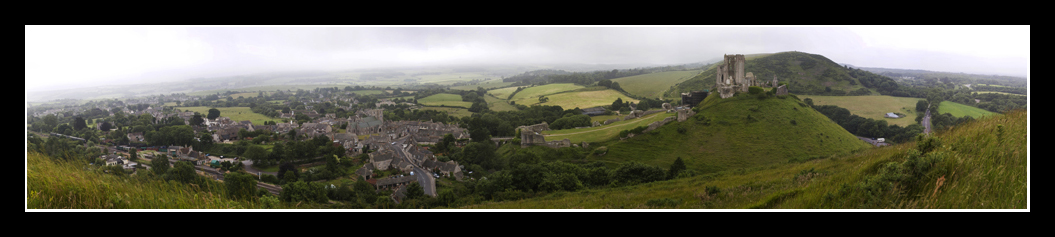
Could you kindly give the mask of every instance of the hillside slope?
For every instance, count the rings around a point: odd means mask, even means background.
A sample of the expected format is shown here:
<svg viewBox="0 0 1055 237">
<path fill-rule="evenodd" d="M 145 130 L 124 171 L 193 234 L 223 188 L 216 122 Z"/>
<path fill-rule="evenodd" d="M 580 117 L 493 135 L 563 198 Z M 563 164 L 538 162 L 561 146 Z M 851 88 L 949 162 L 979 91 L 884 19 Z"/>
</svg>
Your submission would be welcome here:
<svg viewBox="0 0 1055 237">
<path fill-rule="evenodd" d="M 173 181 L 169 182 L 143 174 L 128 176 L 117 176 L 85 168 L 99 169 L 99 167 L 77 162 L 57 161 L 35 152 L 29 152 L 27 156 L 27 202 L 26 209 L 219 209 L 242 208 L 265 208 L 259 199 L 247 200 L 232 200 L 227 197 L 225 187 L 198 187 L 192 184 L 185 184 Z M 274 208 L 290 208 L 276 200 Z"/>
<path fill-rule="evenodd" d="M 745 72 L 750 72 L 759 80 L 770 81 L 776 76 L 780 83 L 788 83 L 789 92 L 799 94 L 816 94 L 827 93 L 826 88 L 839 92 L 845 93 L 865 88 L 857 78 L 852 77 L 848 69 L 821 55 L 811 54 L 800 52 L 782 52 L 768 55 L 760 55 L 756 57 L 746 57 Z M 710 90 L 715 84 L 717 63 L 707 70 L 696 76 L 674 86 L 665 96 L 669 98 L 678 98 L 681 93 L 706 89 Z"/>
<path fill-rule="evenodd" d="M 817 208 L 830 209 L 866 208 L 871 209 L 904 208 L 971 209 L 1028 209 L 1028 170 L 1027 111 L 1018 110 L 999 117 L 987 117 L 939 133 L 934 137 L 915 142 L 872 149 L 850 155 L 793 164 L 782 164 L 739 170 L 618 188 L 594 189 L 570 193 L 561 192 L 538 198 L 475 205 L 468 208 L 500 209 L 505 208 L 680 208 L 691 209 L 708 208 L 725 209 L 758 208 L 809 209 Z"/>
<path fill-rule="evenodd" d="M 703 173 L 711 173 L 725 170 L 747 168 L 782 163 L 792 160 L 806 160 L 847 154 L 855 150 L 868 149 L 870 145 L 860 140 L 838 125 L 794 97 L 760 99 L 746 93 L 727 99 L 720 99 L 717 94 L 712 94 L 697 107 L 698 114 L 683 122 L 673 122 L 652 132 L 608 145 L 608 153 L 603 156 L 589 158 L 614 163 L 633 161 L 664 167 L 668 166 L 679 157 L 683 158 L 688 168 Z M 678 131 L 683 128 L 684 134 Z"/>
</svg>

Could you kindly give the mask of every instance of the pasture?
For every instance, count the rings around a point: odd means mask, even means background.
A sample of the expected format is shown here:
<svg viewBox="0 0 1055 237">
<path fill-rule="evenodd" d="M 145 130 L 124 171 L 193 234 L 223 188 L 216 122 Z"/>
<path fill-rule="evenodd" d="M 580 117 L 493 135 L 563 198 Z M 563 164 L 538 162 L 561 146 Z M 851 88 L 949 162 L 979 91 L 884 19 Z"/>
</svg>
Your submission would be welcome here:
<svg viewBox="0 0 1055 237">
<path fill-rule="evenodd" d="M 511 100 L 516 101 L 517 104 L 529 105 L 538 103 L 538 96 L 546 96 L 563 92 L 580 89 L 585 87 L 569 83 L 565 83 L 563 84 L 551 84 L 527 88 L 516 94 Z"/>
<path fill-rule="evenodd" d="M 264 115 L 255 113 L 248 107 L 216 107 L 221 112 L 220 117 L 227 117 L 234 121 L 242 121 L 249 120 L 255 125 L 263 125 L 265 121 L 272 121 L 281 122 L 280 118 L 271 118 Z M 197 112 L 203 115 L 207 115 L 210 107 L 198 106 L 200 107 L 176 107 L 182 111 L 190 111 Z"/>
<path fill-rule="evenodd" d="M 653 73 L 613 79 L 611 81 L 619 83 L 620 87 L 630 94 L 641 96 L 648 98 L 661 98 L 666 91 L 670 89 L 671 86 L 689 79 L 701 72 L 697 70 L 692 71 L 673 71 Z"/>
<path fill-rule="evenodd" d="M 502 112 L 500 111 L 514 111 L 519 110 L 514 106 L 509 104 L 507 100 L 496 98 L 490 95 L 485 95 L 484 98 L 487 103 L 490 110 Z"/>
<path fill-rule="evenodd" d="M 577 107 L 581 109 L 589 108 L 599 106 L 611 105 L 615 100 L 620 98 L 624 101 L 629 101 L 635 103 L 639 103 L 639 100 L 632 99 L 627 97 L 621 93 L 614 90 L 609 89 L 607 90 L 591 91 L 569 92 L 551 95 L 548 95 L 549 101 L 541 105 L 560 106 L 564 109 L 572 109 Z M 526 99 L 522 102 L 526 105 L 537 104 L 538 100 L 534 98 Z M 516 101 L 517 104 L 521 104 L 521 101 Z"/>
<path fill-rule="evenodd" d="M 474 113 L 468 111 L 467 109 L 462 108 L 440 107 L 435 107 L 427 106 L 422 108 L 422 110 L 428 110 L 443 111 L 447 112 L 448 116 L 454 116 L 458 118 L 469 116 L 470 116 Z"/>
<path fill-rule="evenodd" d="M 507 87 L 511 85 L 516 82 L 504 82 L 500 79 L 493 79 L 473 85 L 456 86 L 450 87 L 450 89 L 463 90 L 474 90 L 480 87 L 487 89 L 490 88 L 500 88 Z"/>
<path fill-rule="evenodd" d="M 915 107 L 920 98 L 884 96 L 826 96 L 804 95 L 798 95 L 801 99 L 811 98 L 815 105 L 833 105 L 848 109 L 853 114 L 861 117 L 887 121 L 889 125 L 898 125 L 904 127 L 915 123 L 916 116 Z M 889 112 L 895 112 L 905 114 L 905 118 L 886 118 L 885 114 Z"/>
<path fill-rule="evenodd" d="M 949 113 L 956 117 L 970 116 L 975 119 L 996 114 L 992 112 L 982 109 L 954 102 L 946 101 L 942 101 L 939 107 L 939 112 L 943 114 L 945 113 Z"/>
<path fill-rule="evenodd" d="M 504 88 L 491 90 L 487 92 L 497 98 L 503 99 L 503 100 L 507 99 L 510 94 L 516 91 L 517 87 L 508 87 Z"/>
<path fill-rule="evenodd" d="M 441 93 L 418 99 L 418 103 L 423 105 L 432 106 L 438 106 L 459 107 L 468 108 L 472 106 L 471 102 L 462 101 L 462 96 L 454 94 Z"/>
</svg>

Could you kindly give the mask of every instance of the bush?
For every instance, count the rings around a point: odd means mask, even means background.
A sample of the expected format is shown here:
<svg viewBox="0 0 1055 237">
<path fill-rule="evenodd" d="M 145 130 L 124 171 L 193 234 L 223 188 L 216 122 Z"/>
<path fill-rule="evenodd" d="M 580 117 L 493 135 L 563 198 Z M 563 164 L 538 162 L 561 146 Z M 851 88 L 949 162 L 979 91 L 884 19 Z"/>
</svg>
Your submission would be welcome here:
<svg viewBox="0 0 1055 237">
<path fill-rule="evenodd" d="M 755 86 L 751 86 L 748 88 L 748 92 L 753 95 L 757 95 L 764 92 L 764 89 L 760 87 Z"/>
</svg>

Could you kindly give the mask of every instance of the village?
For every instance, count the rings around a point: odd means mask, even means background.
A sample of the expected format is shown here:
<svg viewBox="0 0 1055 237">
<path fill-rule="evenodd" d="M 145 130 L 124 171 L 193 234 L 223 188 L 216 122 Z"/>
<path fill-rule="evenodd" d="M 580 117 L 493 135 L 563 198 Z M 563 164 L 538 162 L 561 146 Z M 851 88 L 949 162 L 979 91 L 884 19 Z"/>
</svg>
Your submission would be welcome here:
<svg viewBox="0 0 1055 237">
<path fill-rule="evenodd" d="M 391 190 L 393 201 L 399 202 L 407 186 L 413 182 L 419 183 L 428 195 L 436 197 L 435 178 L 450 177 L 461 182 L 465 167 L 452 160 L 440 161 L 425 145 L 435 145 L 447 135 L 453 136 L 462 146 L 469 138 L 468 132 L 457 124 L 426 121 L 393 121 L 385 119 L 385 107 L 393 108 L 398 105 L 391 100 L 371 98 L 375 103 L 360 102 L 355 93 L 325 93 L 328 97 L 302 91 L 297 96 L 311 97 L 296 104 L 286 102 L 280 105 L 289 108 L 303 108 L 280 112 L 276 120 L 285 122 L 270 122 L 255 124 L 248 120 L 236 121 L 227 116 L 209 118 L 204 114 L 161 105 L 163 101 L 177 101 L 187 104 L 204 98 L 178 95 L 144 99 L 139 98 L 107 103 L 113 106 L 71 106 L 31 111 L 28 116 L 35 117 L 55 116 L 59 117 L 95 112 L 102 115 L 93 126 L 99 132 L 88 139 L 54 132 L 45 135 L 64 137 L 87 144 L 94 144 L 103 152 L 99 158 L 106 166 L 120 166 L 133 175 L 140 169 L 150 169 L 150 161 L 164 154 L 171 163 L 186 161 L 195 165 L 199 174 L 222 180 L 224 172 L 217 169 L 224 163 L 235 164 L 260 179 L 264 176 L 278 174 L 259 169 L 253 165 L 254 160 L 244 156 L 226 156 L 210 153 L 200 148 L 201 144 L 217 144 L 232 145 L 241 142 L 253 142 L 254 137 L 268 137 L 272 144 L 280 139 L 307 142 L 324 138 L 337 147 L 344 158 L 369 157 L 352 175 L 369 183 L 378 190 Z M 122 138 L 114 137 L 109 122 L 117 123 L 115 117 L 152 118 L 151 125 L 160 126 L 179 121 L 193 129 L 193 144 L 174 144 L 160 145 L 148 138 L 145 133 L 127 129 Z M 329 105 L 341 100 L 344 106 L 337 106 L 344 117 L 337 117 L 338 113 L 321 114 L 312 107 Z M 290 158 L 307 167 L 324 158 L 320 155 L 315 157 L 302 157 Z M 267 189 L 276 195 L 282 188 L 259 181 L 258 186 Z M 139 162 L 131 161 L 129 155 L 133 149 L 139 154 Z M 379 177 L 377 173 L 393 173 L 385 170 L 394 171 L 400 175 Z M 152 103 L 141 110 L 132 110 L 143 103 Z M 413 104 L 403 102 L 403 109 Z M 119 106 L 133 103 L 137 106 Z M 191 121 L 202 121 L 193 125 Z"/>
</svg>

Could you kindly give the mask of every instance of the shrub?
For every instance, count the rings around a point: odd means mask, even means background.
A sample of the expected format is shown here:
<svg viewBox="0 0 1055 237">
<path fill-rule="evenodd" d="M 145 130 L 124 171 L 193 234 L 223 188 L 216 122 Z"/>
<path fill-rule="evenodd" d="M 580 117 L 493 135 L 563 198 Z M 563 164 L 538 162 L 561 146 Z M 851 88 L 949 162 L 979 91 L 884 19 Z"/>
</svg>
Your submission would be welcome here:
<svg viewBox="0 0 1055 237">
<path fill-rule="evenodd" d="M 748 88 L 748 92 L 753 95 L 757 95 L 758 94 L 763 93 L 764 89 L 760 87 L 755 86 L 751 86 Z"/>
</svg>

